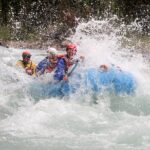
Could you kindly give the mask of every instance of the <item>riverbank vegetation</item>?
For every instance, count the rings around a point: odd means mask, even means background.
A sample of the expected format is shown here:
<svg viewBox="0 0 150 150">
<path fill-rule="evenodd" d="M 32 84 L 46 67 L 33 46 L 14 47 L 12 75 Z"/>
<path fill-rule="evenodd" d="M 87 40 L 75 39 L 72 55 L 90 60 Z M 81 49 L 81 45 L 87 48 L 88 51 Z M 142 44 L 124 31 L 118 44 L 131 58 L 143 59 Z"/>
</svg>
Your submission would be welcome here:
<svg viewBox="0 0 150 150">
<path fill-rule="evenodd" d="M 47 41 L 51 39 L 56 39 L 54 40 L 62 41 L 66 37 L 70 35 L 74 30 L 78 23 L 78 22 L 82 20 L 87 21 L 92 18 L 99 19 L 110 17 L 113 15 L 117 15 L 120 20 L 126 24 L 130 24 L 131 22 L 135 21 L 141 25 L 142 29 L 142 35 L 148 35 L 150 31 L 150 1 L 148 0 L 105 0 L 0 0 L 0 40 L 16 40 L 43 41 Z"/>
</svg>

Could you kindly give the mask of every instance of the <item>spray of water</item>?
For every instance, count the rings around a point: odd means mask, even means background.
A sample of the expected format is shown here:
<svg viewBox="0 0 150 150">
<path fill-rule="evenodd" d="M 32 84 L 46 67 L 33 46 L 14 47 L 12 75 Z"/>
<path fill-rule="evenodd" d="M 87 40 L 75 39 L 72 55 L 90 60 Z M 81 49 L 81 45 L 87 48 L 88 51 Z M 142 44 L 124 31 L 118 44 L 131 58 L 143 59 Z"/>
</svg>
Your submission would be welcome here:
<svg viewBox="0 0 150 150">
<path fill-rule="evenodd" d="M 20 149 L 22 150 L 27 149 L 37 150 L 60 149 L 88 149 L 103 149 L 107 150 L 112 149 L 128 149 L 132 150 L 137 149 L 148 149 L 150 138 L 149 116 L 150 112 L 149 93 L 150 86 L 149 74 L 150 74 L 148 65 L 140 53 L 138 53 L 134 45 L 130 45 L 131 39 L 126 37 L 126 27 L 124 24 L 118 25 L 113 17 L 112 19 L 100 20 L 102 21 L 92 20 L 86 23 L 82 23 L 77 27 L 76 32 L 70 39 L 78 45 L 79 53 L 85 56 L 85 68 L 90 67 L 99 67 L 100 64 L 114 64 L 121 67 L 124 70 L 131 72 L 135 77 L 137 81 L 137 89 L 133 95 L 117 95 L 104 92 L 94 95 L 90 93 L 82 95 L 82 92 L 63 99 L 57 98 L 48 98 L 44 99 L 40 98 L 38 102 L 35 103 L 35 101 L 28 91 L 29 87 L 35 80 L 17 68 L 16 69 L 15 63 L 20 57 L 22 50 L 9 48 L 0 47 L 1 66 L 0 67 L 0 89 L 1 87 L 0 96 L 0 149 L 9 149 L 13 150 Z M 31 50 L 34 62 L 38 62 L 42 59 L 45 52 Z M 41 83 L 47 81 L 45 78 Z M 94 102 L 96 99 L 96 105 Z"/>
</svg>

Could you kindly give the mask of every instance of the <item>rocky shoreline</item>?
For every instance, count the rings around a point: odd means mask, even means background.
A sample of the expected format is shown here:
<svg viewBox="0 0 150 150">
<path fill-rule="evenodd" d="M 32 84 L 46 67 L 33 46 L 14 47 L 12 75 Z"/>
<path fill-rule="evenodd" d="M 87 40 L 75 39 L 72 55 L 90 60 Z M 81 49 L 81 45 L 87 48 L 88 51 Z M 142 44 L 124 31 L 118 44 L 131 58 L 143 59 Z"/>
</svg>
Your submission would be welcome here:
<svg viewBox="0 0 150 150">
<path fill-rule="evenodd" d="M 47 49 L 50 45 L 50 47 L 54 47 L 58 49 L 59 50 L 65 46 L 67 44 L 71 42 L 72 41 L 67 40 L 61 41 L 57 41 L 57 40 L 42 42 L 44 41 L 4 41 L 0 40 L 0 46 L 3 46 L 9 48 L 9 47 L 14 48 L 29 49 L 39 49 L 43 50 L 41 49 Z"/>
</svg>

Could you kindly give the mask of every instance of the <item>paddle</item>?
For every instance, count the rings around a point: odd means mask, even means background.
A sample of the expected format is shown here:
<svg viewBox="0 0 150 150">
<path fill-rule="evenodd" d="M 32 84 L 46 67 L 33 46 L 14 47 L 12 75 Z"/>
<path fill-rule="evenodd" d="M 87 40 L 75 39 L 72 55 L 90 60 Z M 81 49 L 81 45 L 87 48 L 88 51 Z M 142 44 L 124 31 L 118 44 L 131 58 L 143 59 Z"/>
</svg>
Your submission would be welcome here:
<svg viewBox="0 0 150 150">
<path fill-rule="evenodd" d="M 79 62 L 79 61 L 78 59 L 75 63 L 74 67 L 73 67 L 69 73 L 67 73 L 68 78 L 70 75 L 71 77 L 72 72 L 73 73 L 77 66 Z"/>
<path fill-rule="evenodd" d="M 69 94 L 70 88 L 69 83 L 68 85 L 69 81 L 70 80 L 62 80 L 60 81 L 61 85 L 61 90 L 62 88 L 61 92 L 67 94 Z M 78 64 L 79 60 L 77 60 L 74 65 L 72 69 L 71 68 L 70 72 L 67 73 L 67 76 L 70 77 L 76 68 Z"/>
</svg>

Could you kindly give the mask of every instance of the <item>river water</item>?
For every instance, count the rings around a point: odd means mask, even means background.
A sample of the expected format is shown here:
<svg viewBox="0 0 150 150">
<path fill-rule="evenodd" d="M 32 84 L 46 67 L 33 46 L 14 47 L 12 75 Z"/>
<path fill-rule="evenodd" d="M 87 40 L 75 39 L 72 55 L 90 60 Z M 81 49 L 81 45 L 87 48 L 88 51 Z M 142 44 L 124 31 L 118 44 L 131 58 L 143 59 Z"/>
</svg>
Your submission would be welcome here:
<svg viewBox="0 0 150 150">
<path fill-rule="evenodd" d="M 20 57 L 23 49 L 5 48 L 0 46 L 0 89 L 0 150 L 84 150 L 146 150 L 150 149 L 150 79 L 149 77 L 150 73 L 148 59 L 143 58 L 142 54 L 138 53 L 131 39 L 125 37 L 124 25 L 117 27 L 112 21 L 108 20 L 97 21 L 92 20 L 86 23 L 82 23 L 77 27 L 76 32 L 70 39 L 78 45 L 78 52 L 86 57 L 84 64 L 83 64 L 85 68 L 92 66 L 97 67 L 101 64 L 114 64 L 120 66 L 122 70 L 128 71 L 134 75 L 137 82 L 137 87 L 135 93 L 128 95 L 123 94 L 117 95 L 103 91 L 97 95 L 97 103 L 94 103 L 93 95 L 89 93 L 83 95 L 78 93 L 66 98 L 39 97 L 38 102 L 30 93 L 31 84 L 35 82 L 48 82 L 49 78 L 48 76 L 38 80 L 27 75 L 20 69 L 16 68 L 15 63 Z M 31 50 L 33 60 L 37 63 L 45 56 L 46 51 L 35 50 Z M 122 40 L 126 41 L 125 47 L 122 43 Z"/>
</svg>

